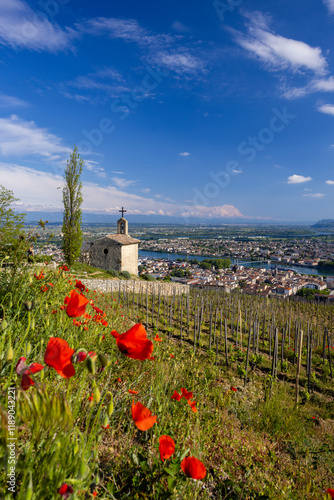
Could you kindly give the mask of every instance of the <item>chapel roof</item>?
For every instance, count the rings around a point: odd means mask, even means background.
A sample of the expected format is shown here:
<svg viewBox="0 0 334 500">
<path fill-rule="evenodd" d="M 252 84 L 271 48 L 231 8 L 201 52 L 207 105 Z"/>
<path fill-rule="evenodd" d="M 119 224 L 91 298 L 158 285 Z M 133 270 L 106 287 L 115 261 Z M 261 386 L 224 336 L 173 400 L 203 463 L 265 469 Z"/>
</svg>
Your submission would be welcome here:
<svg viewBox="0 0 334 500">
<path fill-rule="evenodd" d="M 122 245 L 126 245 L 135 244 L 140 242 L 140 240 L 131 237 L 131 236 L 123 234 L 116 234 L 112 235 L 107 235 L 106 237 L 117 244 Z"/>
</svg>

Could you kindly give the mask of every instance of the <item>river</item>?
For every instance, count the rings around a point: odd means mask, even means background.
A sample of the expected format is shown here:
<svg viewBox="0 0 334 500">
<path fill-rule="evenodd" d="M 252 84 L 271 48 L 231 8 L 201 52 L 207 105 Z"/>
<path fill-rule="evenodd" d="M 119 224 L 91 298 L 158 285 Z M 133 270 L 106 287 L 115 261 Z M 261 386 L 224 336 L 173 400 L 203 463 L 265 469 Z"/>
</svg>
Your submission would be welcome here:
<svg viewBox="0 0 334 500">
<path fill-rule="evenodd" d="M 203 256 L 189 255 L 170 253 L 162 253 L 158 252 L 150 251 L 139 250 L 139 257 L 146 257 L 154 259 L 164 259 L 175 260 L 179 258 L 185 259 L 186 258 L 190 259 L 196 258 L 199 262 L 207 258 L 216 258 L 214 257 L 207 257 Z M 296 266 L 282 263 L 277 263 L 277 265 L 280 269 L 280 267 L 291 269 L 295 271 L 300 274 L 304 274 L 320 276 L 334 276 L 334 270 L 324 270 L 319 271 L 317 267 Z M 237 264 L 242 265 L 246 267 L 263 268 L 269 270 L 273 268 L 276 263 L 272 261 L 269 265 L 267 261 L 261 262 L 257 262 L 245 261 L 238 259 L 230 258 L 232 264 Z"/>
</svg>

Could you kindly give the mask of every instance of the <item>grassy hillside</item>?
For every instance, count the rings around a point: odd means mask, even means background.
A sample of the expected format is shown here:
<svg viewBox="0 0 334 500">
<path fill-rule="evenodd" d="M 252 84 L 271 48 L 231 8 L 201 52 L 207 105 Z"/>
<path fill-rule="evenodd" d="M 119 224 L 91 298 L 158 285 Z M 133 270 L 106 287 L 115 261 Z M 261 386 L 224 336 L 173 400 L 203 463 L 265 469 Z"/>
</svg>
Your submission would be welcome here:
<svg viewBox="0 0 334 500">
<path fill-rule="evenodd" d="M 302 387 L 299 402 L 295 404 L 296 355 L 286 353 L 287 370 L 278 364 L 272 377 L 272 356 L 267 339 L 260 336 L 258 352 L 248 350 L 249 357 L 247 366 L 248 328 L 238 325 L 237 309 L 232 313 L 232 303 L 225 297 L 211 298 L 212 303 L 226 304 L 228 345 L 224 343 L 224 335 L 219 336 L 213 313 L 208 315 L 210 298 L 203 296 L 208 308 L 201 310 L 191 306 L 188 319 L 185 297 L 181 301 L 171 297 L 164 302 L 157 297 L 152 298 L 146 310 L 146 296 L 125 294 L 112 297 L 80 285 L 71 272 L 59 270 L 45 273 L 27 271 L 13 277 L 8 270 L 1 273 L 1 318 L 0 383 L 1 453 L 0 498 L 36 499 L 86 498 L 137 499 L 325 499 L 327 488 L 334 488 L 333 434 L 334 430 L 333 385 L 323 359 L 314 369 L 313 394 Z M 137 322 L 145 323 L 148 338 L 153 344 L 153 352 L 144 360 L 129 358 L 132 347 L 122 351 L 114 329 L 120 334 L 127 331 Z M 185 457 L 196 457 L 205 466 L 205 478 L 193 479 L 189 470 L 183 471 Z M 171 436 L 176 446 L 170 458 L 162 460 L 159 450 L 160 436 Z M 64 297 L 81 292 L 90 301 L 79 310 Z M 328 325 L 333 310 L 321 306 L 318 326 Z M 62 352 L 59 342 L 56 349 L 50 349 L 50 338 L 61 338 L 70 346 Z M 139 402 L 152 413 L 140 417 L 131 409 Z M 25 357 L 26 369 L 16 365 L 21 357 Z M 269 313 L 271 305 L 263 302 L 261 311 Z M 290 312 L 292 318 L 304 312 L 302 304 L 301 309 Z M 8 490 L 10 477 L 14 483 L 15 495 Z M 301 383 L 308 381 L 302 366 Z M 276 317 L 285 324 L 283 308 L 281 318 L 276 310 Z M 291 329 L 291 350 L 294 343 L 294 333 Z M 83 313 L 73 318 L 73 311 Z M 242 306 L 242 318 L 247 308 Z"/>
</svg>

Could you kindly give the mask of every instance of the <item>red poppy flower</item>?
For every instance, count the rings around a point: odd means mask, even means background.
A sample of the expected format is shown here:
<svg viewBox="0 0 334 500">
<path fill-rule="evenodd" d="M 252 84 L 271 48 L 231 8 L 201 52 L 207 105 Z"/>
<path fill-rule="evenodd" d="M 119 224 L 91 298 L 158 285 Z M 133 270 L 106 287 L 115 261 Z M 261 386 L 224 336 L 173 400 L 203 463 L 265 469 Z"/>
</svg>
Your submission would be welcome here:
<svg viewBox="0 0 334 500">
<path fill-rule="evenodd" d="M 185 398 L 187 400 L 191 399 L 193 397 L 193 393 L 192 392 L 188 392 L 185 388 L 181 388 L 181 392 L 182 394 Z"/>
<path fill-rule="evenodd" d="M 65 300 L 67 304 L 66 312 L 69 317 L 79 317 L 84 315 L 85 313 L 85 309 L 89 301 L 87 298 L 80 294 L 78 294 L 74 289 L 73 291 L 72 289 L 70 299 L 69 297 L 67 301 L 65 297 Z"/>
<path fill-rule="evenodd" d="M 129 394 L 138 394 L 138 391 L 132 390 L 130 389 L 128 390 Z"/>
<path fill-rule="evenodd" d="M 47 292 L 49 289 L 47 285 L 42 286 L 40 289 L 42 292 Z"/>
<path fill-rule="evenodd" d="M 162 462 L 166 459 L 168 459 L 174 454 L 175 450 L 175 443 L 173 439 L 170 436 L 166 435 L 162 435 L 159 439 L 159 451 Z"/>
<path fill-rule="evenodd" d="M 122 379 L 121 378 L 117 378 L 118 383 L 119 382 L 122 382 Z"/>
<path fill-rule="evenodd" d="M 181 468 L 183 471 L 187 476 L 197 480 L 203 479 L 206 475 L 206 469 L 203 463 L 198 459 L 192 456 L 183 459 L 181 463 Z"/>
<path fill-rule="evenodd" d="M 195 413 L 199 410 L 196 407 L 196 401 L 193 401 L 189 400 L 187 401 L 193 412 Z"/>
<path fill-rule="evenodd" d="M 44 279 L 45 277 L 44 273 L 41 271 L 39 275 L 34 274 L 34 277 L 38 280 Z"/>
<path fill-rule="evenodd" d="M 93 394 L 92 392 L 91 396 L 88 397 L 88 401 L 90 401 L 90 402 L 94 400 Z"/>
<path fill-rule="evenodd" d="M 174 355 L 172 354 L 169 355 L 171 356 L 169 357 L 174 358 Z"/>
<path fill-rule="evenodd" d="M 106 424 L 108 425 L 106 426 L 101 425 L 101 427 L 105 430 L 110 428 L 110 424 Z"/>
<path fill-rule="evenodd" d="M 96 306 L 93 306 L 93 308 L 97 314 L 104 314 L 104 313 L 101 309 Z"/>
<path fill-rule="evenodd" d="M 65 271 L 69 271 L 69 269 L 65 264 L 64 266 L 60 266 L 59 269 Z"/>
<path fill-rule="evenodd" d="M 153 339 L 158 342 L 162 342 L 163 340 L 160 338 L 159 338 L 158 334 L 155 335 L 157 336 Z"/>
<path fill-rule="evenodd" d="M 75 286 L 77 288 L 81 291 L 84 291 L 85 289 L 85 284 L 84 286 L 80 280 L 77 280 Z"/>
<path fill-rule="evenodd" d="M 61 487 L 59 488 L 58 492 L 63 498 L 65 500 L 74 492 L 73 488 L 70 486 L 66 484 L 68 483 L 63 483 Z"/>
<path fill-rule="evenodd" d="M 333 500 L 334 498 L 334 489 L 328 488 L 326 492 L 326 493 L 330 495 Z"/>
<path fill-rule="evenodd" d="M 237 392 L 237 388 L 233 387 L 231 387 L 231 391 L 236 392 Z"/>
<path fill-rule="evenodd" d="M 81 351 L 77 354 L 76 359 L 76 363 L 84 361 L 86 359 L 87 355 L 85 352 Z M 96 353 L 92 351 L 88 352 L 88 354 L 91 358 L 95 358 L 96 357 Z"/>
<path fill-rule="evenodd" d="M 75 350 L 69 347 L 68 343 L 64 339 L 51 337 L 49 340 L 44 357 L 44 360 L 47 365 L 54 368 L 58 373 L 60 375 L 65 378 L 70 378 L 75 374 L 75 370 L 71 360 L 73 353 L 74 355 Z"/>
<path fill-rule="evenodd" d="M 34 380 L 29 376 L 32 374 L 34 374 L 40 371 L 45 368 L 40 364 L 38 363 L 32 363 L 32 364 L 28 366 L 25 364 L 26 358 L 24 357 L 20 357 L 16 366 L 16 373 L 22 377 L 21 380 L 21 387 L 24 391 L 28 390 L 30 386 L 35 385 L 35 384 Z"/>
<path fill-rule="evenodd" d="M 52 314 L 56 314 L 57 312 L 57 310 L 53 309 L 52 312 Z"/>
<path fill-rule="evenodd" d="M 171 399 L 173 399 L 179 401 L 183 398 L 183 395 L 178 393 L 177 392 L 175 389 L 173 396 L 172 394 Z"/>
<path fill-rule="evenodd" d="M 153 343 L 147 339 L 146 332 L 145 328 L 140 324 L 136 324 L 129 330 L 123 334 L 119 334 L 114 330 L 110 333 L 116 338 L 117 346 L 122 353 L 128 357 L 134 359 L 141 360 L 150 359 L 151 355 L 153 351 Z"/>
<path fill-rule="evenodd" d="M 76 320 L 77 319 L 73 318 L 73 325 L 76 326 L 81 326 L 81 322 Z"/>
<path fill-rule="evenodd" d="M 136 403 L 132 402 L 132 417 L 135 424 L 139 430 L 145 431 L 151 428 L 157 421 L 157 417 L 152 415 L 151 411 L 147 408 L 140 402 Z"/>
</svg>

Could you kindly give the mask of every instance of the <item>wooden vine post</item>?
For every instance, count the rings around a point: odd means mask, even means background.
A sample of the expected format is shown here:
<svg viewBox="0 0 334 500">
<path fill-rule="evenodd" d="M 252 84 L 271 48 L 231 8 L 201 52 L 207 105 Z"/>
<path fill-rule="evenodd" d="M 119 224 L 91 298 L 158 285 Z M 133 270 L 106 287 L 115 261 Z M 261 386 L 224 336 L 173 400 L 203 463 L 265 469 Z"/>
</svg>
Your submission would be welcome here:
<svg viewBox="0 0 334 500">
<path fill-rule="evenodd" d="M 297 363 L 296 382 L 296 396 L 295 401 L 297 405 L 299 401 L 299 382 L 301 363 L 302 352 L 303 340 L 303 331 L 301 330 L 300 329 L 299 340 L 298 358 Z"/>
</svg>

